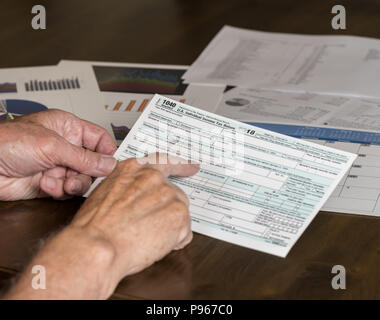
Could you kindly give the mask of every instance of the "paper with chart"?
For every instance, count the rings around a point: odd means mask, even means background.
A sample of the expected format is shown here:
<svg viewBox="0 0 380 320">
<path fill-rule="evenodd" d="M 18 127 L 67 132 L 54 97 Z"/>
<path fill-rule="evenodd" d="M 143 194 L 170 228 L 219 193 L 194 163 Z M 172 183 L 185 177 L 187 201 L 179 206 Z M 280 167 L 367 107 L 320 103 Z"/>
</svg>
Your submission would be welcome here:
<svg viewBox="0 0 380 320">
<path fill-rule="evenodd" d="M 86 86 L 83 76 L 79 69 L 66 68 L 66 69 L 55 66 L 42 66 L 40 67 L 10 68 L 0 69 L 0 93 L 18 93 L 20 94 L 36 92 L 49 92 L 53 91 L 57 93 L 63 91 L 78 90 Z"/>
<path fill-rule="evenodd" d="M 380 216 L 380 133 L 375 131 L 380 131 L 380 100 L 304 93 L 281 92 L 269 90 L 241 88 L 237 87 L 226 91 L 216 111 L 219 114 L 238 120 L 246 122 L 281 133 L 301 138 L 338 149 L 355 153 L 359 155 L 349 170 L 322 209 L 328 211 L 357 214 Z"/>
<path fill-rule="evenodd" d="M 193 231 L 250 248 L 280 256 L 285 257 L 291 248 L 328 198 L 352 163 L 356 156 L 350 153 L 336 150 L 255 127 L 201 110 L 156 94 L 114 155 L 119 161 L 132 157 L 141 157 L 147 154 L 158 151 L 180 156 L 201 163 L 201 171 L 193 177 L 183 178 L 171 178 L 172 182 L 182 188 L 189 197 Z M 92 187 L 90 193 L 101 180 L 97 180 Z"/>
<path fill-rule="evenodd" d="M 95 92 L 100 92 L 104 101 L 104 106 L 113 131 L 114 136 L 118 143 L 123 141 L 130 129 L 137 120 L 148 103 L 155 93 L 162 94 L 176 100 L 213 112 L 222 96 L 225 86 L 216 84 L 212 85 L 198 84 L 185 84 L 181 78 L 189 66 L 149 64 L 117 63 L 88 61 L 80 61 L 62 60 L 58 65 L 63 68 L 74 68 L 78 66 L 82 68 L 87 68 L 88 72 L 91 76 L 89 87 Z"/>
<path fill-rule="evenodd" d="M 235 87 L 225 92 L 215 112 L 221 115 L 245 122 L 258 122 L 279 123 L 329 126 L 337 128 L 369 130 L 380 131 L 380 99 L 359 98 L 335 95 L 326 95 L 307 92 L 286 92 L 253 88 L 249 88 Z"/>
<path fill-rule="evenodd" d="M 291 91 L 305 91 L 355 96 L 378 97 L 380 90 L 380 40 L 353 36 L 335 36 L 295 35 L 254 31 L 225 26 L 215 37 L 185 74 L 184 79 L 189 82 L 219 83 L 254 88 L 272 88 Z"/>
<path fill-rule="evenodd" d="M 326 125 L 331 121 L 333 123 L 336 118 L 341 118 L 348 106 L 359 100 L 348 97 L 328 95 L 322 95 L 310 93 L 292 92 L 283 92 L 279 91 L 254 88 L 249 88 L 235 87 L 225 92 L 215 112 L 218 114 L 240 121 L 251 122 L 288 123 L 295 124 L 322 124 Z M 380 100 L 374 106 L 378 107 Z M 378 125 L 380 129 L 380 120 Z"/>
<path fill-rule="evenodd" d="M 91 75 L 86 68 L 80 65 L 60 67 L 54 66 L 0 69 L 0 99 L 2 107 L 2 111 L 0 111 L 0 118 L 15 117 L 31 113 L 54 108 L 73 113 L 79 117 L 95 123 L 103 127 L 112 135 L 112 130 L 102 103 L 102 95 L 91 87 Z"/>
</svg>

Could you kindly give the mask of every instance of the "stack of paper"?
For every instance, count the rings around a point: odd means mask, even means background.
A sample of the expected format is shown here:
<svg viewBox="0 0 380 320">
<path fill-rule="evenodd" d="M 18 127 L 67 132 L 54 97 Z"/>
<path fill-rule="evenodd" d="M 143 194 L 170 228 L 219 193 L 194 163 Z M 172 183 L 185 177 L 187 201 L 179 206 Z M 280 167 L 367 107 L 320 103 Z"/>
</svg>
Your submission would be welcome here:
<svg viewBox="0 0 380 320">
<path fill-rule="evenodd" d="M 271 88 L 289 91 L 310 92 L 366 97 L 379 97 L 380 87 L 380 40 L 359 37 L 345 36 L 308 36 L 261 32 L 253 31 L 225 26 L 216 36 L 184 75 L 184 79 L 190 82 L 216 83 L 254 88 Z"/>
<path fill-rule="evenodd" d="M 195 156 L 201 164 L 201 171 L 195 177 L 171 180 L 185 190 L 190 199 L 193 230 L 234 243 L 284 257 L 320 209 L 380 216 L 380 132 L 380 44 L 380 40 L 345 36 L 314 36 L 279 34 L 246 30 L 226 26 L 215 37 L 192 66 L 92 62 L 62 60 L 57 66 L 0 69 L 0 121 L 49 108 L 66 110 L 106 128 L 119 144 L 124 141 L 114 157 L 120 160 L 159 151 L 175 154 L 189 159 Z M 151 122 L 154 117 L 166 130 L 156 128 Z M 198 151 L 186 149 L 188 145 L 202 147 Z M 185 128 L 191 128 L 192 137 L 187 137 Z M 360 155 L 356 160 L 352 153 Z"/>
<path fill-rule="evenodd" d="M 338 186 L 323 208 L 330 211 L 380 216 L 380 116 L 380 40 L 367 38 L 347 36 L 313 36 L 284 34 L 253 31 L 225 26 L 216 36 L 184 75 L 185 82 L 214 83 L 226 85 L 226 89 L 215 112 L 228 117 L 278 132 L 358 154 L 358 158 Z"/>
<path fill-rule="evenodd" d="M 107 129 L 118 142 L 122 141 L 155 93 L 159 93 L 204 109 L 214 110 L 219 102 L 225 86 L 221 85 L 185 84 L 181 78 L 187 69 L 187 66 L 114 63 L 75 61 L 62 61 L 56 66 L 0 69 L 0 119 L 4 119 L 8 116 L 18 117 L 17 116 L 50 108 L 57 108 L 71 112 L 83 118 L 96 123 Z"/>
</svg>

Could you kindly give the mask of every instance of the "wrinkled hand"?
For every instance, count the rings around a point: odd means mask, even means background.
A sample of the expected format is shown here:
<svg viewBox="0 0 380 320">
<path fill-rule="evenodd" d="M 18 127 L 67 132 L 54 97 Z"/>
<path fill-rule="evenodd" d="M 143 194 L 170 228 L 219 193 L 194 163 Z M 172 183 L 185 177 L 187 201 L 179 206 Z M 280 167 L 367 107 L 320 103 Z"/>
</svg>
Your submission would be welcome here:
<svg viewBox="0 0 380 320">
<path fill-rule="evenodd" d="M 89 122 L 82 120 L 67 112 L 56 110 L 50 110 L 21 117 L 14 121 L 0 124 L 0 200 L 8 200 L 31 199 L 37 197 L 51 196 L 57 199 L 62 199 L 70 195 L 81 195 L 87 191 L 92 181 L 91 176 L 96 177 L 108 175 L 116 165 L 116 161 L 111 155 L 116 151 L 116 147 L 110 135 L 102 128 Z"/>
<path fill-rule="evenodd" d="M 188 209 L 189 203 L 187 198 L 183 191 L 169 181 L 167 176 L 190 176 L 199 171 L 199 165 L 189 164 L 182 159 L 161 154 L 153 154 L 148 157 L 150 163 L 141 163 L 140 159 L 130 159 L 118 164 L 116 168 L 94 191 L 77 214 L 69 227 L 79 229 L 78 233 L 83 235 L 87 234 L 112 245 L 116 254 L 112 268 L 117 274 L 115 284 L 126 276 L 140 271 L 162 258 L 174 249 L 181 249 L 191 241 L 192 237 L 190 218 Z M 167 164 L 150 164 L 155 156 L 165 157 Z"/>
</svg>

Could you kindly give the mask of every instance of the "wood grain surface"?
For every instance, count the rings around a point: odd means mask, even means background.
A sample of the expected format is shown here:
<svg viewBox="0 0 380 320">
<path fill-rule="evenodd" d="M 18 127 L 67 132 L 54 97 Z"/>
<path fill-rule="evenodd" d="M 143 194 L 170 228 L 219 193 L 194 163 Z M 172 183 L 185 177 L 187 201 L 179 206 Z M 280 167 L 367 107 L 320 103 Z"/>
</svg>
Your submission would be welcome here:
<svg viewBox="0 0 380 320">
<path fill-rule="evenodd" d="M 63 59 L 179 64 L 191 64 L 220 28 L 225 24 L 267 31 L 314 34 L 350 34 L 380 38 L 378 23 L 380 16 L 380 1 L 371 0 L 343 1 L 338 2 L 315 0 L 302 1 L 288 0 L 158 0 L 65 0 L 37 1 L 47 7 L 47 30 L 35 31 L 30 26 L 32 16 L 30 12 L 35 1 L 19 0 L 2 0 L 2 9 L 0 13 L 0 67 L 9 67 L 54 64 Z M 173 253 L 143 272 L 125 279 L 120 284 L 113 297 L 124 299 L 339 299 L 380 298 L 380 218 L 320 212 L 285 259 L 247 249 L 197 234 L 193 241 L 186 249 Z M 46 239 L 68 223 L 82 203 L 81 197 L 65 201 L 56 201 L 48 199 L 14 202 L 0 202 L 0 288 L 6 289 L 16 272 L 21 270 Z M 332 4 L 345 4 L 347 12 L 347 31 L 333 31 L 330 24 Z M 338 264 L 345 266 L 347 273 L 347 290 L 333 290 L 331 286 L 331 268 Z"/>
</svg>

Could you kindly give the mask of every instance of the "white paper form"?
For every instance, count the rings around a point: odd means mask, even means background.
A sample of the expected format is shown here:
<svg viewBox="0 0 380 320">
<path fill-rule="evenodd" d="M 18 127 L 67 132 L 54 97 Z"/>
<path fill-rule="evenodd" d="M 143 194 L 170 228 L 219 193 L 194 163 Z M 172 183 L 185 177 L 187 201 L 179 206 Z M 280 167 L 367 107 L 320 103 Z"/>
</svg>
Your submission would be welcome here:
<svg viewBox="0 0 380 320">
<path fill-rule="evenodd" d="M 343 213 L 365 215 L 380 217 L 380 145 L 375 145 L 338 141 L 325 141 L 309 139 L 309 141 L 330 147 L 358 154 L 358 156 L 349 170 L 341 180 L 336 189 L 322 208 L 323 211 L 329 211 Z"/>
<path fill-rule="evenodd" d="M 355 158 L 354 154 L 336 150 L 237 122 L 178 102 L 156 94 L 115 154 L 115 159 L 122 160 L 132 157 L 140 157 L 150 153 L 159 151 L 176 155 L 199 162 L 202 170 L 194 176 L 185 178 L 171 178 L 172 182 L 182 188 L 189 197 L 193 231 L 243 246 L 283 257 L 285 257 L 291 248 L 328 198 Z M 90 193 L 101 180 L 97 180 L 92 187 Z"/>
<path fill-rule="evenodd" d="M 358 129 L 363 130 L 367 130 L 380 131 L 380 99 L 351 98 L 336 112 L 331 114 L 331 116 L 325 121 L 327 125 L 335 127 L 344 128 Z"/>
<path fill-rule="evenodd" d="M 237 87 L 225 93 L 217 109 L 216 113 L 238 120 L 251 123 L 281 133 L 301 138 L 305 137 L 310 141 L 358 154 L 358 157 L 321 210 L 344 213 L 380 216 L 380 132 L 380 101 L 359 98 L 301 93 L 282 92 L 267 90 L 241 88 Z"/>
<path fill-rule="evenodd" d="M 356 96 L 378 97 L 380 90 L 380 40 L 367 38 L 348 36 L 336 36 L 296 35 L 253 31 L 225 26 L 215 37 L 185 74 L 184 79 L 189 82 L 196 82 L 219 83 L 256 88 L 271 88 L 294 91 L 305 91 Z"/>
</svg>

